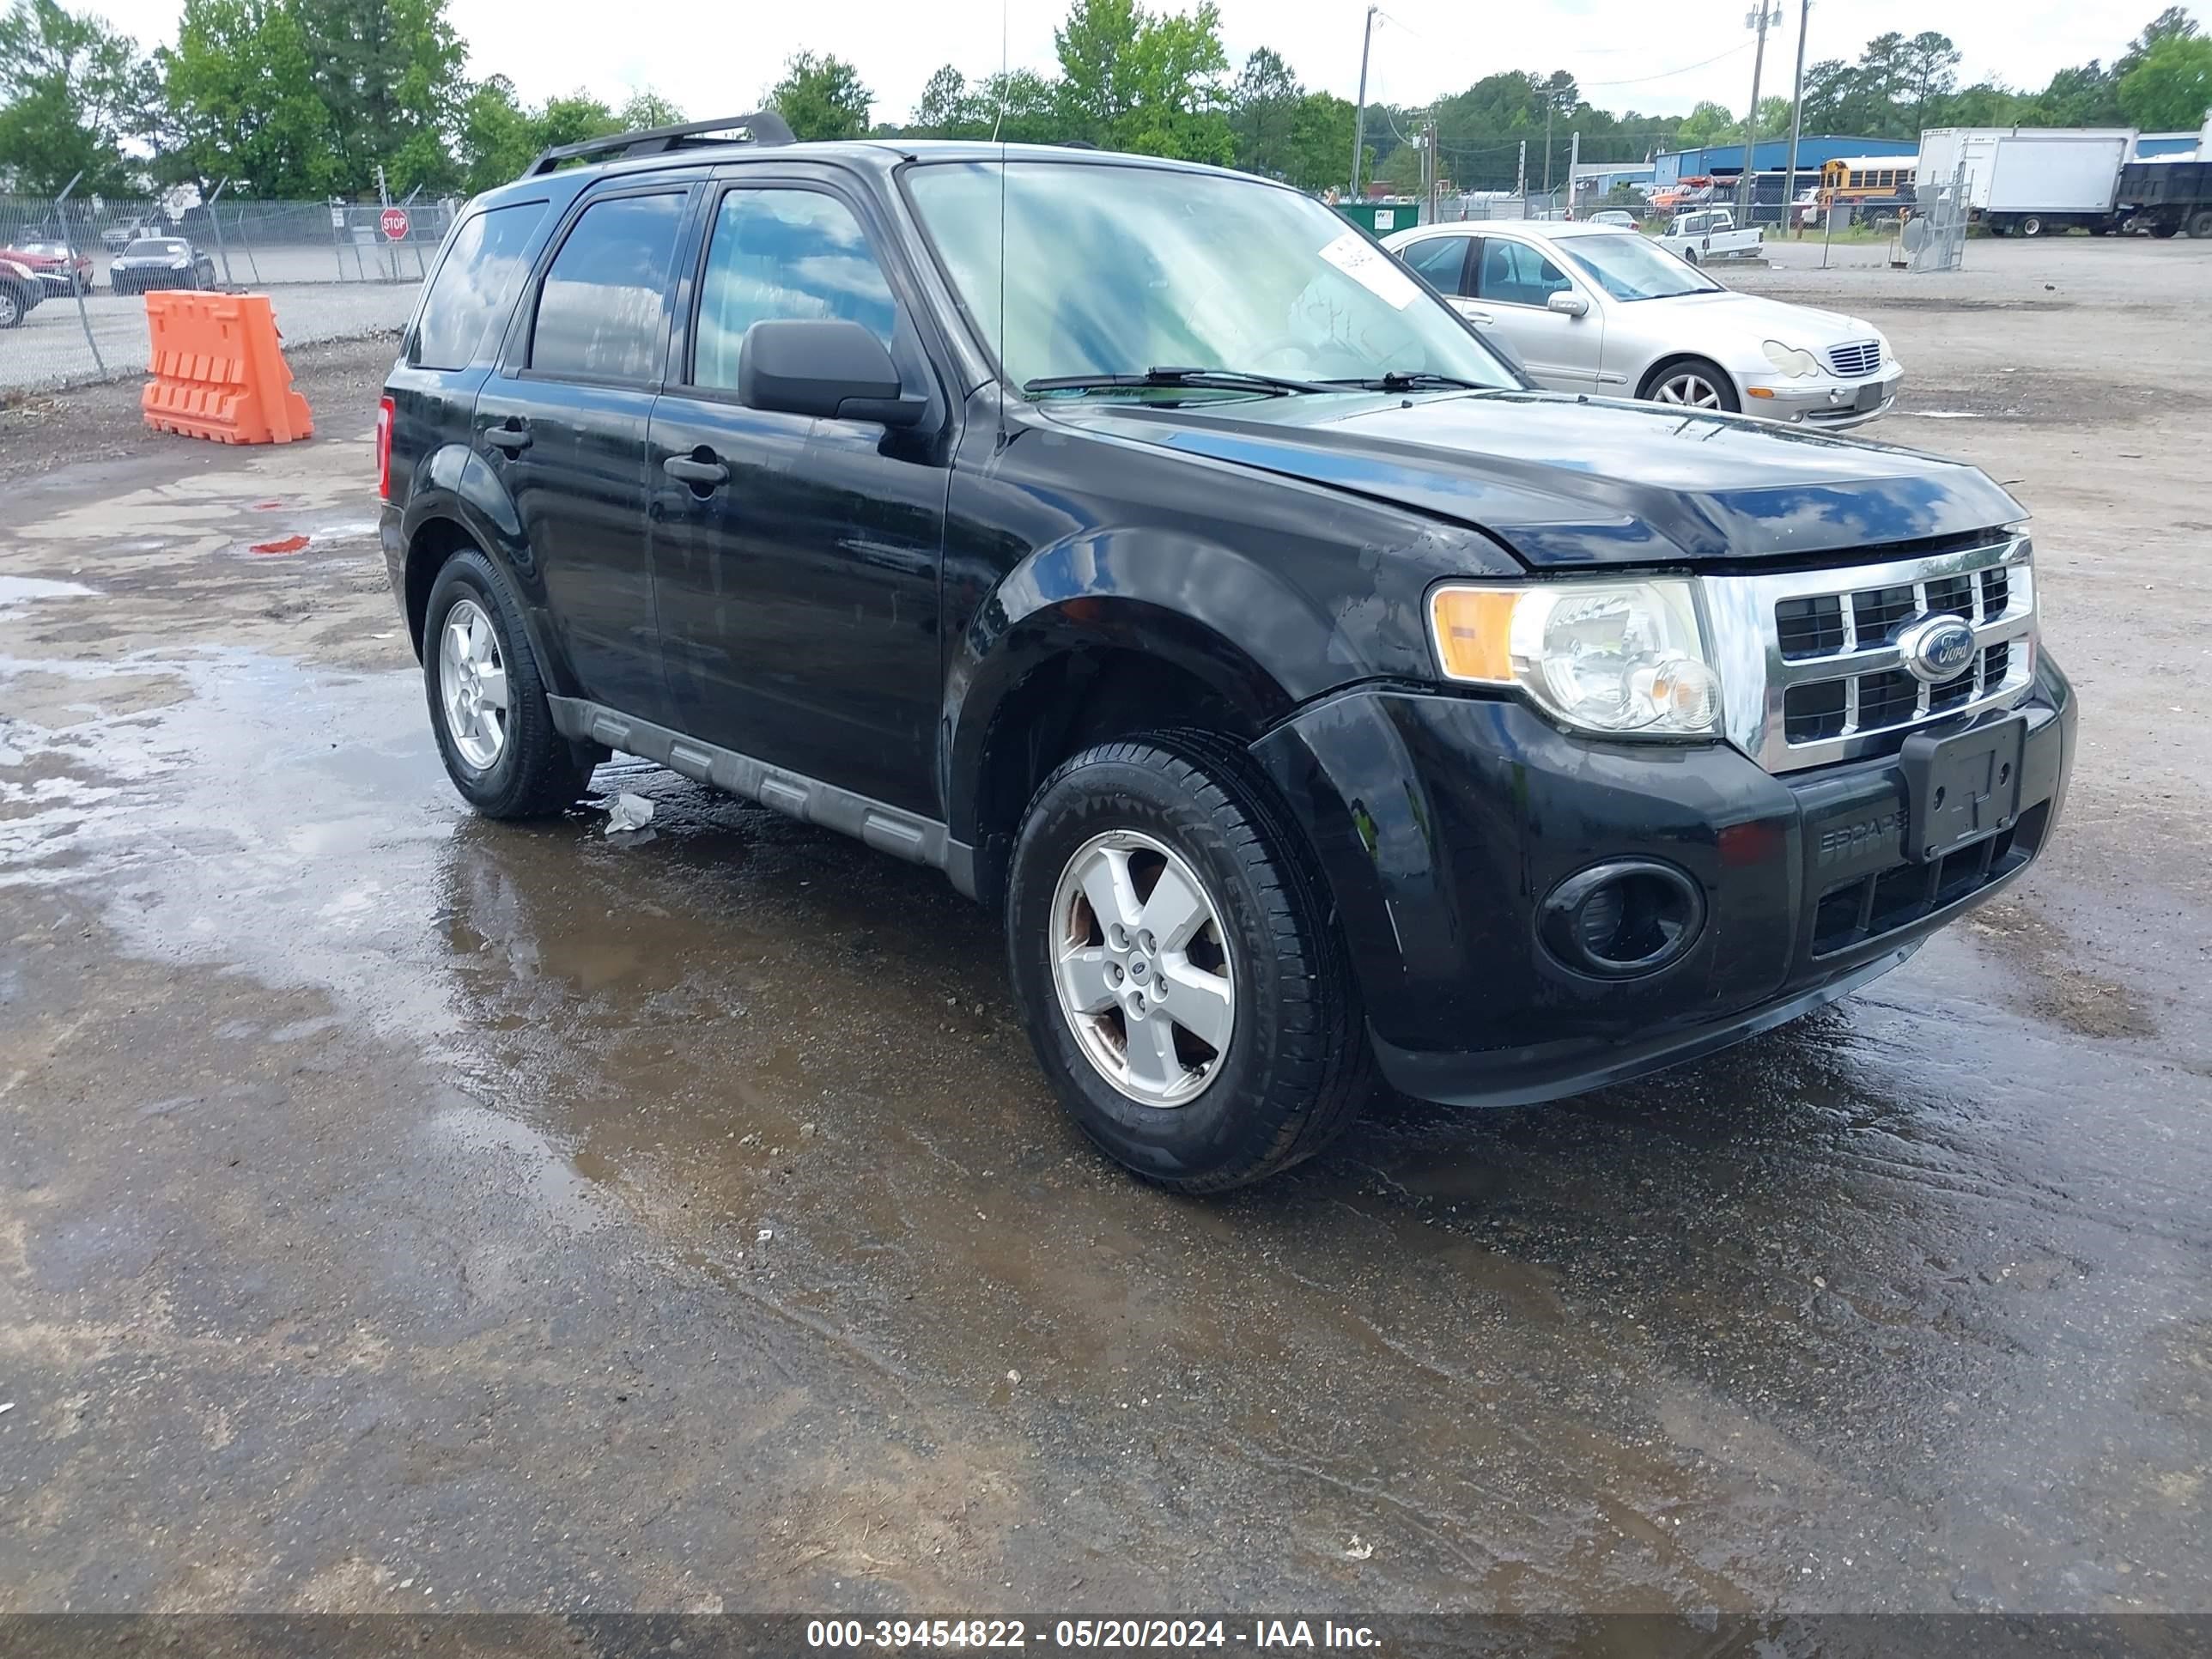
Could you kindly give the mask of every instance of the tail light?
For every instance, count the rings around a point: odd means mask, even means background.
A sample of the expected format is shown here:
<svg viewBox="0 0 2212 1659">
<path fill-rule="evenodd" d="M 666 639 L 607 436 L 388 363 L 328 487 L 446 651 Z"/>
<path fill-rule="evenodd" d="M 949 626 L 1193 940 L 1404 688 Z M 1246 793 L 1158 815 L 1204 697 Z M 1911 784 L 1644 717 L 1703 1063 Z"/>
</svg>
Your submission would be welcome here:
<svg viewBox="0 0 2212 1659">
<path fill-rule="evenodd" d="M 375 453 L 380 499 L 391 499 L 391 467 L 394 401 L 389 395 L 380 400 L 375 431 Z"/>
</svg>

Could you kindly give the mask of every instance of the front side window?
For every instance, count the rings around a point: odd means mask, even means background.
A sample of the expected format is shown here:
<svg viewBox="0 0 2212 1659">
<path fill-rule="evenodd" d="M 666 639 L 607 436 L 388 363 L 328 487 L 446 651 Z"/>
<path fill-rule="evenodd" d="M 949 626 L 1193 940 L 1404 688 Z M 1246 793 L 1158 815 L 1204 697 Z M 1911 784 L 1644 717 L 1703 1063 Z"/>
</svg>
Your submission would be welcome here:
<svg viewBox="0 0 2212 1659">
<path fill-rule="evenodd" d="M 1720 286 L 1668 250 L 1638 234 L 1580 236 L 1563 242 L 1562 253 L 1614 299 L 1630 301 L 1718 290 Z"/>
<path fill-rule="evenodd" d="M 1401 250 L 1400 257 L 1410 269 L 1416 270 L 1441 292 L 1449 295 L 1460 294 L 1468 237 L 1437 237 L 1413 243 Z"/>
<path fill-rule="evenodd" d="M 757 321 L 786 319 L 841 319 L 859 322 L 889 346 L 898 319 L 893 293 L 855 216 L 842 202 L 820 192 L 786 188 L 735 189 L 724 197 L 716 216 L 701 289 L 693 384 L 706 388 L 735 389 L 744 333 Z"/>
<path fill-rule="evenodd" d="M 970 321 L 1016 386 L 1060 377 L 1137 374 L 1164 367 L 1226 370 L 1316 382 L 1393 373 L 1448 376 L 1487 388 L 1521 384 L 1449 309 L 1331 210 L 1297 192 L 1239 176 L 1122 164 L 1025 159 L 918 164 L 906 172 L 911 198 Z"/>
<path fill-rule="evenodd" d="M 473 216 L 459 227 L 426 298 L 416 332 L 415 364 L 425 368 L 453 371 L 467 367 L 474 359 L 495 317 L 504 313 L 524 270 L 523 255 L 547 205 L 540 201 L 494 209 Z"/>
<path fill-rule="evenodd" d="M 544 276 L 528 361 L 532 371 L 554 376 L 639 382 L 658 380 L 668 332 L 670 280 L 685 197 L 679 192 L 601 199 L 591 205 L 572 228 Z"/>
<path fill-rule="evenodd" d="M 1571 280 L 1551 261 L 1528 245 L 1494 238 L 1486 240 L 1480 267 L 1478 294 L 1484 300 L 1541 307 L 1552 294 L 1571 289 Z"/>
</svg>

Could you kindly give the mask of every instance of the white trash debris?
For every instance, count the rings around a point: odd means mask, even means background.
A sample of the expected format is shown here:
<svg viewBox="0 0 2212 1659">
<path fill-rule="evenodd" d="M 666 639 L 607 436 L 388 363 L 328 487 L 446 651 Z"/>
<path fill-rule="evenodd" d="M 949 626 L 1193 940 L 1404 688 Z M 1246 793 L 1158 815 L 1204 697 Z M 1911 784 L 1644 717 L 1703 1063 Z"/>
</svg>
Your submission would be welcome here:
<svg viewBox="0 0 2212 1659">
<path fill-rule="evenodd" d="M 1374 1553 L 1374 1546 L 1363 1542 L 1356 1534 L 1352 1538 L 1350 1546 L 1344 1553 L 1347 1559 L 1364 1561 L 1371 1558 Z"/>
<path fill-rule="evenodd" d="M 654 804 L 645 797 L 625 792 L 618 794 L 605 824 L 605 833 L 610 836 L 640 829 L 650 823 L 654 814 Z"/>
</svg>

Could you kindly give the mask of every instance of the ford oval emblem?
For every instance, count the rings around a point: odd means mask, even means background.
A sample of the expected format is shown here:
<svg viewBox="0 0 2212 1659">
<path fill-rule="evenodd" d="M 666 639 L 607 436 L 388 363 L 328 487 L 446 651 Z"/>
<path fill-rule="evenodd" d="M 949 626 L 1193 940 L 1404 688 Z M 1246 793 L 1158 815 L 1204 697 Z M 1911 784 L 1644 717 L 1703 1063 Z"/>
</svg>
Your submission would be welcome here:
<svg viewBox="0 0 2212 1659">
<path fill-rule="evenodd" d="M 1947 614 L 1918 617 L 1902 630 L 1896 640 L 1907 670 L 1919 680 L 1932 684 L 1954 679 L 1971 667 L 1976 655 L 1977 641 L 1971 626 L 1959 617 Z"/>
</svg>

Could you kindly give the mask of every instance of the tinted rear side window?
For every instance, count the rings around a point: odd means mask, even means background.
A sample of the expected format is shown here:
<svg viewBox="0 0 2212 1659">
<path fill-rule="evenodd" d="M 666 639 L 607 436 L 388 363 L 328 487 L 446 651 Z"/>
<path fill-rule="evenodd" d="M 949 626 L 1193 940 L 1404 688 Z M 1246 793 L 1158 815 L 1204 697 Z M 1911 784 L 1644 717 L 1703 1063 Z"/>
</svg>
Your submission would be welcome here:
<svg viewBox="0 0 2212 1659">
<path fill-rule="evenodd" d="M 420 367 L 446 370 L 463 369 L 474 361 L 489 327 L 507 308 L 525 268 L 522 256 L 547 206 L 543 201 L 496 208 L 473 216 L 460 225 L 428 295 L 417 328 L 414 362 Z"/>
<path fill-rule="evenodd" d="M 538 374 L 599 380 L 649 381 L 658 379 L 668 332 L 670 281 L 685 196 L 672 193 L 605 199 L 591 205 L 574 226 L 547 272 L 538 304 L 529 366 Z"/>
</svg>

